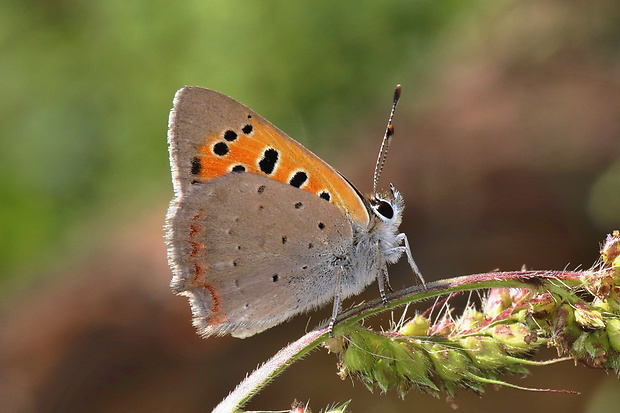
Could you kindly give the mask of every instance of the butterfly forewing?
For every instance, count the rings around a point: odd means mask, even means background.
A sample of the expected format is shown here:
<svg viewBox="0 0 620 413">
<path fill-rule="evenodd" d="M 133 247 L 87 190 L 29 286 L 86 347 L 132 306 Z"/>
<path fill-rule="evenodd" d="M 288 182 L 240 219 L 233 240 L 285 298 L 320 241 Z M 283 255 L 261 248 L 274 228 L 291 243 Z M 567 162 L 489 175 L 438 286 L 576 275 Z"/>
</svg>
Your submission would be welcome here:
<svg viewBox="0 0 620 413">
<path fill-rule="evenodd" d="M 216 91 L 197 87 L 186 87 L 177 92 L 169 123 L 169 144 L 176 196 L 181 196 L 196 182 L 204 183 L 231 172 L 252 172 L 306 191 L 336 206 L 358 224 L 364 226 L 370 221 L 364 201 L 353 187 L 335 170 L 319 158 L 259 115 L 240 103 Z"/>
</svg>

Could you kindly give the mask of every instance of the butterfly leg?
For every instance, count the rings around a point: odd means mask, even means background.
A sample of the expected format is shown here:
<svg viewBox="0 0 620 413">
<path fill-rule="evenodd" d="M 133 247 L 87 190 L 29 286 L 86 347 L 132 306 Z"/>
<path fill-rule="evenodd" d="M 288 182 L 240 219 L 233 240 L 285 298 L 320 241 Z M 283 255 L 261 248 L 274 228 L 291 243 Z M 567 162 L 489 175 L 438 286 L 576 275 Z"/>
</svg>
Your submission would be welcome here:
<svg viewBox="0 0 620 413">
<path fill-rule="evenodd" d="M 381 267 L 377 277 L 377 280 L 379 288 L 380 296 L 383 304 L 387 306 L 388 305 L 388 301 L 385 290 L 386 284 L 389 291 L 393 291 L 389 283 L 389 279 L 387 270 L 387 266 L 384 259 L 382 259 L 380 249 L 376 247 L 377 255 L 377 263 L 381 263 Z"/>
<path fill-rule="evenodd" d="M 396 239 L 398 243 L 403 242 L 405 245 L 397 247 L 387 251 L 396 251 L 405 252 L 407 257 L 408 262 L 410 266 L 413 271 L 423 284 L 427 284 L 426 283 L 419 269 L 412 256 L 411 250 L 409 244 L 406 234 L 402 233 L 397 235 Z"/>
<path fill-rule="evenodd" d="M 340 312 L 341 306 L 341 301 L 342 291 L 341 286 L 342 272 L 343 270 L 341 266 L 336 272 L 335 289 L 334 299 L 333 304 L 332 315 L 328 327 L 329 337 L 333 337 L 333 329 L 336 322 L 336 318 Z"/>
<path fill-rule="evenodd" d="M 386 288 L 388 292 L 393 293 L 394 291 L 390 283 L 388 270 L 387 265 L 384 267 L 385 275 Z"/>
<path fill-rule="evenodd" d="M 387 277 L 387 271 L 386 266 L 383 266 L 383 267 L 380 271 L 378 278 L 378 281 L 380 296 L 383 304 L 386 306 L 388 305 L 388 301 L 385 289 Z M 387 284 L 391 291 L 391 287 L 389 287 L 389 281 Z"/>
</svg>

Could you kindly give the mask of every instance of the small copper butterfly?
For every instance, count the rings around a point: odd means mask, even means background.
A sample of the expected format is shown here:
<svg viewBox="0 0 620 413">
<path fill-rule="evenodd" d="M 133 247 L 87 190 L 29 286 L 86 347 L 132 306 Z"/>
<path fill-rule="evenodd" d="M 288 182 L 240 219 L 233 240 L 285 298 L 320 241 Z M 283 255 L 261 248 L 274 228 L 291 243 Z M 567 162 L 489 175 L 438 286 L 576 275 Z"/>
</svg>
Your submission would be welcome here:
<svg viewBox="0 0 620 413">
<path fill-rule="evenodd" d="M 166 225 L 169 262 L 174 274 L 171 285 L 174 292 L 188 297 L 192 308 L 194 324 L 203 336 L 230 334 L 240 338 L 248 337 L 281 323 L 293 316 L 333 302 L 332 327 L 343 299 L 359 293 L 368 285 L 377 279 L 382 299 L 386 302 L 385 287 L 388 283 L 387 264 L 396 263 L 404 252 L 414 272 L 422 279 L 413 260 L 406 235 L 398 232 L 404 207 L 403 197 L 392 186 L 389 194 L 381 195 L 376 192 L 376 185 L 393 131 L 391 120 L 401 91 L 397 85 L 392 110 L 375 170 L 373 194 L 367 199 L 344 177 L 321 159 L 244 105 L 216 91 L 198 87 L 185 87 L 177 92 L 170 115 L 168 139 L 173 183 L 175 195 L 168 210 Z"/>
</svg>

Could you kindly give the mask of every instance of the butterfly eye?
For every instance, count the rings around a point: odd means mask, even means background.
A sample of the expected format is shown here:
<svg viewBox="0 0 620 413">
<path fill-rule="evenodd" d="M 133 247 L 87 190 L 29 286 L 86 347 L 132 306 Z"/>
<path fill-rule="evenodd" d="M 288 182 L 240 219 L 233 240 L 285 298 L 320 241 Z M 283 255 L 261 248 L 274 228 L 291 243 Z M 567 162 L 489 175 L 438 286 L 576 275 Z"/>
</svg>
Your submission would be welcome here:
<svg viewBox="0 0 620 413">
<path fill-rule="evenodd" d="M 379 214 L 388 219 L 392 219 L 394 216 L 394 211 L 390 203 L 386 201 L 381 200 L 375 209 Z"/>
</svg>

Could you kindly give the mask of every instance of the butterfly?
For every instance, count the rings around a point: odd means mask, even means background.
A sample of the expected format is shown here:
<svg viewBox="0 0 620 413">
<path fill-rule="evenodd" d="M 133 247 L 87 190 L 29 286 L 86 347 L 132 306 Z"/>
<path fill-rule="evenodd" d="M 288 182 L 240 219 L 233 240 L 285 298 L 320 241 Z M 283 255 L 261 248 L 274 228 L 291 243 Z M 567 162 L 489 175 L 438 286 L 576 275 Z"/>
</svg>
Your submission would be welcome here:
<svg viewBox="0 0 620 413">
<path fill-rule="evenodd" d="M 392 185 L 388 194 L 377 194 L 376 186 L 393 132 L 392 118 L 400 93 L 400 85 L 396 88 L 392 109 L 375 170 L 373 193 L 366 198 L 342 175 L 314 154 L 246 106 L 219 92 L 199 87 L 184 87 L 176 93 L 169 119 L 168 141 L 174 193 L 166 218 L 166 236 L 169 263 L 173 272 L 171 287 L 174 292 L 189 298 L 194 324 L 202 336 L 230 334 L 235 337 L 245 338 L 277 325 L 294 316 L 333 302 L 330 332 L 344 298 L 357 294 L 377 279 L 382 300 L 387 303 L 385 288 L 389 287 L 387 265 L 394 263 L 405 253 L 412 270 L 424 281 L 412 257 L 406 235 L 398 231 L 404 207 L 402 195 Z"/>
</svg>

